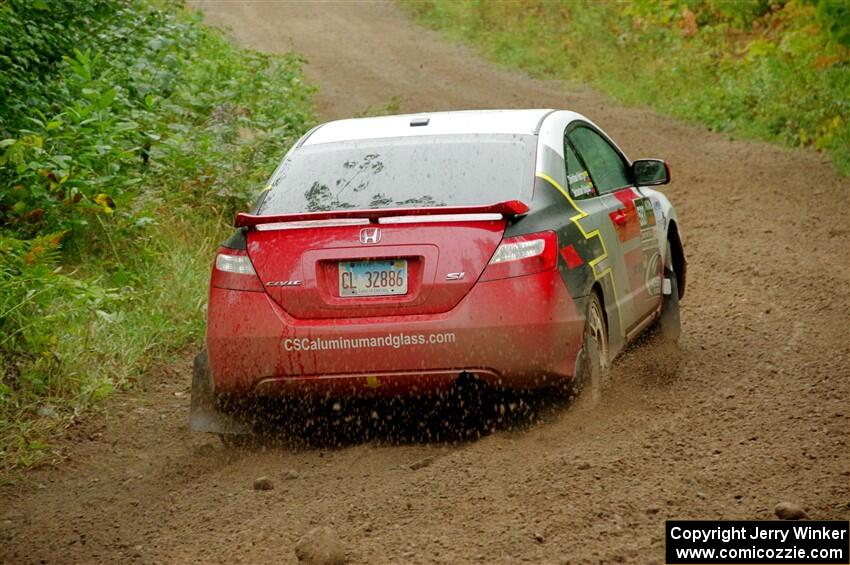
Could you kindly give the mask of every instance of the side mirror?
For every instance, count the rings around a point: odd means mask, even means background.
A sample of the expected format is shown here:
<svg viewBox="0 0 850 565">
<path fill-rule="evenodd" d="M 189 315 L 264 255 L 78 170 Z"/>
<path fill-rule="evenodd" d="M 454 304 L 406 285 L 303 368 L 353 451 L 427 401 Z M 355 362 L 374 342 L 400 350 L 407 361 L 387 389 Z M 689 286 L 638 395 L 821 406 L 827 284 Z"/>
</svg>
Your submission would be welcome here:
<svg viewBox="0 0 850 565">
<path fill-rule="evenodd" d="M 658 159 L 640 159 L 632 162 L 632 170 L 634 181 L 636 186 L 653 186 L 667 184 L 670 182 L 670 171 L 665 161 Z"/>
</svg>

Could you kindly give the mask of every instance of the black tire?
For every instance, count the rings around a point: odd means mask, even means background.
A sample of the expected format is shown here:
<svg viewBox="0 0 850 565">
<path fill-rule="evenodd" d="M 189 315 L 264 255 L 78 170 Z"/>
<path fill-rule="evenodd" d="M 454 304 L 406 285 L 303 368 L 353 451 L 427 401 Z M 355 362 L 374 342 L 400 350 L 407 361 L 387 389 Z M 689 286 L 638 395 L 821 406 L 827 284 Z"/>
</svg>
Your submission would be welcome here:
<svg viewBox="0 0 850 565">
<path fill-rule="evenodd" d="M 594 291 L 589 298 L 585 318 L 584 341 L 580 354 L 580 359 L 577 365 L 578 369 L 571 386 L 571 393 L 577 396 L 585 386 L 590 385 L 594 392 L 594 396 L 598 395 L 603 372 L 608 368 L 608 349 L 607 326 L 605 322 L 604 309 L 598 296 Z"/>
<path fill-rule="evenodd" d="M 672 268 L 669 241 L 665 257 L 664 278 L 670 281 L 671 290 L 670 294 L 663 295 L 661 313 L 658 324 L 658 333 L 661 340 L 667 344 L 677 344 L 681 333 L 681 327 L 679 301 L 679 292 L 677 276 L 674 269 Z"/>
</svg>

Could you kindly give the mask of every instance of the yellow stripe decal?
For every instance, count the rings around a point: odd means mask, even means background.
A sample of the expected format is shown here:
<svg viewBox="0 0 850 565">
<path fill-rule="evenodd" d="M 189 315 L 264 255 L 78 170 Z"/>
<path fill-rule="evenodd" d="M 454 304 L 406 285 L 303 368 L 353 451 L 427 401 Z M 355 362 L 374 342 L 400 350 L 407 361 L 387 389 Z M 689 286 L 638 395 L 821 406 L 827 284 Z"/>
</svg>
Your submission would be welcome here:
<svg viewBox="0 0 850 565">
<path fill-rule="evenodd" d="M 614 293 L 614 299 L 620 325 L 620 333 L 625 331 L 622 320 L 622 316 L 620 311 L 619 296 L 611 267 L 610 266 L 601 272 L 597 272 L 596 266 L 608 257 L 608 253 L 604 239 L 601 235 L 600 230 L 596 229 L 588 233 L 578 221 L 588 216 L 586 212 L 580 208 L 565 189 L 556 181 L 545 173 L 537 172 L 536 176 L 546 181 L 556 188 L 567 200 L 577 213 L 570 218 L 587 241 L 593 237 L 597 237 L 602 245 L 603 252 L 599 257 L 595 258 L 588 263 L 591 267 L 596 282 L 608 274 Z"/>
</svg>

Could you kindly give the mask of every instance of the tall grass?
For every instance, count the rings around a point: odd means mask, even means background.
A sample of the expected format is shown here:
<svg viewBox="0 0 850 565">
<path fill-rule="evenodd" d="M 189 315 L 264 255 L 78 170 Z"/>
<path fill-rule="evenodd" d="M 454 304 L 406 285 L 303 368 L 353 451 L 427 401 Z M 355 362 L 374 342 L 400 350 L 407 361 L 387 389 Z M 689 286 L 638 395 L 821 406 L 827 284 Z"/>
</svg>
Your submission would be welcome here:
<svg viewBox="0 0 850 565">
<path fill-rule="evenodd" d="M 682 118 L 706 124 L 712 130 L 739 134 L 798 147 L 813 147 L 829 153 L 840 173 L 850 173 L 850 3 L 830 0 L 632 0 L 628 2 L 600 2 L 593 0 L 517 0 L 504 2 L 437 0 L 401 0 L 402 5 L 421 21 L 456 38 L 477 45 L 493 59 L 544 76 L 562 78 L 569 82 L 589 84 L 627 104 L 646 105 Z"/>
</svg>

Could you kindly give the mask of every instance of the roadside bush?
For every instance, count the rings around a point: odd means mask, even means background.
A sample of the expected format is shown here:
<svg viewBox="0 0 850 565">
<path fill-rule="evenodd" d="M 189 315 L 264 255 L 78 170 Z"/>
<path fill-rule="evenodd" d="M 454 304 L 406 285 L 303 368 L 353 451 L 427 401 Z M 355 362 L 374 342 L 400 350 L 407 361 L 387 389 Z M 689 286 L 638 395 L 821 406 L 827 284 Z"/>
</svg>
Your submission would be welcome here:
<svg viewBox="0 0 850 565">
<path fill-rule="evenodd" d="M 685 119 L 702 122 L 715 131 L 732 132 L 793 146 L 810 147 L 829 152 L 839 172 L 850 175 L 850 47 L 850 9 L 845 1 L 751 0 L 732 2 L 724 0 L 637 0 L 622 3 L 582 0 L 503 2 L 433 0 L 403 1 L 404 5 L 421 20 L 458 38 L 478 44 L 494 59 L 546 76 L 557 76 L 576 83 L 587 83 L 627 104 L 644 104 Z"/>
<path fill-rule="evenodd" d="M 20 126 L 15 120 L 26 115 L 30 108 L 42 106 L 48 102 L 49 96 L 45 79 L 54 73 L 56 65 L 79 44 L 90 36 L 91 31 L 110 24 L 113 14 L 122 4 L 116 0 L 90 0 L 83 2 L 72 0 L 4 0 L 0 5 L 0 67 L 3 71 L 0 75 L 0 137 L 7 137 L 10 132 Z"/>
<path fill-rule="evenodd" d="M 0 78 L 4 99 L 0 106 L 0 392 L 0 458 L 5 466 L 31 463 L 44 455 L 45 435 L 68 422 L 115 387 L 133 384 L 153 364 L 162 362 L 202 336 L 207 282 L 212 250 L 229 229 L 235 211 L 246 207 L 290 144 L 312 124 L 311 89 L 301 80 L 300 61 L 295 55 L 271 56 L 236 48 L 217 31 L 201 24 L 199 15 L 178 4 L 144 0 L 50 3 L 46 12 L 41 2 L 0 2 L 0 62 L 11 62 L 12 71 Z"/>
</svg>

